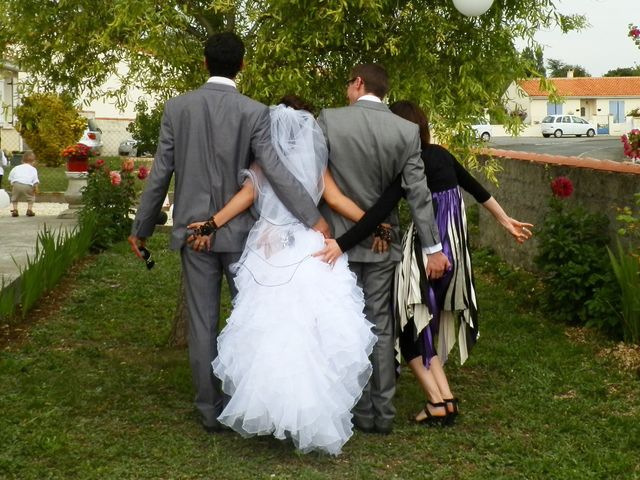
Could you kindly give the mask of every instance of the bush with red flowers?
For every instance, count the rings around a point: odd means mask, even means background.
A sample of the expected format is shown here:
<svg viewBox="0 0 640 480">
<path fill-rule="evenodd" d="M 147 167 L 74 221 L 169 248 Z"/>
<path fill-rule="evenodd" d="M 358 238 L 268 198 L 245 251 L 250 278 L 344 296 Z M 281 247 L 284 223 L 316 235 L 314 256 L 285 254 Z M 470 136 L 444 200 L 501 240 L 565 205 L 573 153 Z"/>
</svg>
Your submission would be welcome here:
<svg viewBox="0 0 640 480">
<path fill-rule="evenodd" d="M 636 45 L 640 48 L 640 29 L 637 25 L 629 24 L 629 31 L 628 36 L 632 38 Z"/>
<path fill-rule="evenodd" d="M 633 129 L 627 134 L 622 135 L 621 139 L 623 146 L 624 155 L 632 159 L 633 162 L 640 158 L 640 129 Z"/>
<path fill-rule="evenodd" d="M 103 159 L 99 159 L 90 165 L 86 186 L 83 190 L 83 204 L 79 216 L 81 224 L 89 227 L 94 231 L 93 250 L 102 250 L 114 243 L 127 237 L 131 228 L 133 209 L 142 188 L 141 182 L 148 174 L 148 167 L 141 166 L 136 170 L 133 160 L 125 160 L 121 165 L 119 171 L 110 169 Z"/>
<path fill-rule="evenodd" d="M 604 215 L 587 212 L 583 207 L 576 205 L 571 197 L 574 192 L 574 186 L 570 179 L 562 175 L 553 179 L 550 184 L 552 194 L 549 200 L 549 207 L 540 230 L 537 234 L 538 250 L 535 260 L 542 272 L 541 279 L 544 286 L 542 304 L 551 316 L 562 321 L 596 326 L 609 331 L 614 331 L 620 321 L 614 307 L 620 302 L 616 297 L 615 282 L 606 249 L 609 242 L 608 229 L 608 218 Z"/>
</svg>

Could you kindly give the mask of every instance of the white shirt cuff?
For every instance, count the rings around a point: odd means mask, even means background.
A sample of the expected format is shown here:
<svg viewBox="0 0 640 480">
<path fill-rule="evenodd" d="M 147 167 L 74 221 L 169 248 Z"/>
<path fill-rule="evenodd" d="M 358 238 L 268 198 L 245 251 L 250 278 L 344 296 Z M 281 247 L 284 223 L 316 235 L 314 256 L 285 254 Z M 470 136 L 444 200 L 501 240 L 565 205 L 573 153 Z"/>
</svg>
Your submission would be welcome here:
<svg viewBox="0 0 640 480">
<path fill-rule="evenodd" d="M 442 250 L 442 246 L 440 242 L 430 247 L 424 247 L 423 245 L 422 250 L 423 254 L 428 255 L 436 253 Z"/>
</svg>

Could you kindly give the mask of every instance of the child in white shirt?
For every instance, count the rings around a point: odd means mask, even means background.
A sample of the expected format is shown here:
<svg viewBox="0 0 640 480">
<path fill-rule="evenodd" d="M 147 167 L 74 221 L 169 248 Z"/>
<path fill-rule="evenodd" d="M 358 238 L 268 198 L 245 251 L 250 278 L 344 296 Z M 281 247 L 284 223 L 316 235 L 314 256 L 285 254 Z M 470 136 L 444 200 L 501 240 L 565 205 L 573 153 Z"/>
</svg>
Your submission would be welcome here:
<svg viewBox="0 0 640 480">
<path fill-rule="evenodd" d="M 26 201 L 28 205 L 26 215 L 29 216 L 36 216 L 32 209 L 39 182 L 38 173 L 34 165 L 36 158 L 35 154 L 31 151 L 26 151 L 23 155 L 22 164 L 11 169 L 9 176 L 9 181 L 12 185 L 11 200 L 13 207 L 11 213 L 13 217 L 18 217 L 18 201 Z"/>
</svg>

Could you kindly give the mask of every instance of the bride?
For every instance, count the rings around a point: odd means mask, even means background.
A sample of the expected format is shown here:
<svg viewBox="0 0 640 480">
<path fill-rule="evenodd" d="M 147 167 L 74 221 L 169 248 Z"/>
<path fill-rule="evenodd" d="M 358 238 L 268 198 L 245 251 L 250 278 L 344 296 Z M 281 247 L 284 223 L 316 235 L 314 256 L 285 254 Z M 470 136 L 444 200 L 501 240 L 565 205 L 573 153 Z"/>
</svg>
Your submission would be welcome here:
<svg viewBox="0 0 640 480">
<path fill-rule="evenodd" d="M 245 185 L 210 222 L 199 222 L 188 226 L 197 232 L 211 235 L 193 235 L 190 240 L 194 249 L 208 248 L 215 237 L 215 231 L 253 203 L 260 216 L 249 234 L 243 254 L 235 267 L 235 281 L 238 293 L 233 302 L 233 310 L 218 338 L 218 356 L 212 363 L 214 374 L 221 379 L 223 391 L 232 397 L 217 420 L 244 436 L 272 435 L 279 439 L 290 438 L 301 452 L 316 450 L 336 455 L 352 434 L 351 412 L 372 372 L 368 357 L 377 339 L 363 313 L 364 297 L 343 255 L 330 265 L 313 255 L 325 246 L 324 236 L 300 223 L 283 205 L 258 167 L 253 165 L 246 173 Z M 311 113 L 302 108 L 297 97 L 284 97 L 283 103 L 271 108 L 272 143 L 281 161 L 303 185 L 317 204 L 326 190 L 336 197 L 336 189 L 327 170 L 328 154 L 323 134 Z M 346 209 L 355 204 L 342 195 L 342 206 Z"/>
</svg>

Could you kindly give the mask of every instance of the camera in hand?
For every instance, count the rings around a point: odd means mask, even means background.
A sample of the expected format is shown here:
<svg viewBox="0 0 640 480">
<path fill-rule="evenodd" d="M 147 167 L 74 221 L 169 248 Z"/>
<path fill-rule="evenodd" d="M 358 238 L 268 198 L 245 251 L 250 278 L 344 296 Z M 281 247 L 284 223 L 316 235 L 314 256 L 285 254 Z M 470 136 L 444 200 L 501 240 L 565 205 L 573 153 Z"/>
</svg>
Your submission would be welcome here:
<svg viewBox="0 0 640 480">
<path fill-rule="evenodd" d="M 139 250 L 145 262 L 146 266 L 149 270 L 153 268 L 155 264 L 155 262 L 151 257 L 151 252 L 147 249 L 144 247 L 139 247 Z"/>
</svg>

